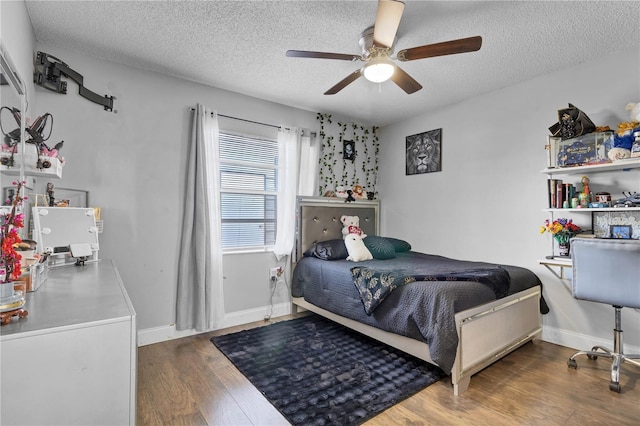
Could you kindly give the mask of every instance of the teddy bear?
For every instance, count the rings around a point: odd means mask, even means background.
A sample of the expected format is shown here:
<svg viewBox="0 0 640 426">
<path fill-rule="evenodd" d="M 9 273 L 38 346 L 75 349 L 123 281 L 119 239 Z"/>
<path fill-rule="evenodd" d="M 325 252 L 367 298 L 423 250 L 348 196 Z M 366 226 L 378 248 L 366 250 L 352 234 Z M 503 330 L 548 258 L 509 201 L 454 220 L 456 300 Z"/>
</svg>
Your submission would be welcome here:
<svg viewBox="0 0 640 426">
<path fill-rule="evenodd" d="M 342 231 L 343 239 L 350 234 L 355 234 L 359 236 L 363 239 L 366 238 L 367 235 L 363 233 L 362 229 L 359 226 L 359 216 L 351 216 L 343 215 L 340 220 L 343 225 Z"/>
<path fill-rule="evenodd" d="M 356 262 L 373 259 L 372 255 L 365 245 L 361 236 L 354 233 L 352 233 L 345 236 L 345 245 L 349 254 L 346 260 Z"/>
</svg>

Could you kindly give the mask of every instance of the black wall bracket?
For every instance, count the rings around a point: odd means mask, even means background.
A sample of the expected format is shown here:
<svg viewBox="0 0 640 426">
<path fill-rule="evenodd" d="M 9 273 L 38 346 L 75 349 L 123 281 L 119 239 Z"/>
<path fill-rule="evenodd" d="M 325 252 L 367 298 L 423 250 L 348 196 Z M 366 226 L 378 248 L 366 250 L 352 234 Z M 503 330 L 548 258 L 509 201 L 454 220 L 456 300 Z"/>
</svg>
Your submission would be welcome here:
<svg viewBox="0 0 640 426">
<path fill-rule="evenodd" d="M 83 84 L 83 76 L 69 67 L 68 65 L 57 58 L 44 52 L 37 51 L 34 74 L 34 83 L 47 89 L 63 94 L 67 94 L 67 82 L 62 80 L 61 77 L 66 77 L 71 79 L 79 85 L 79 94 L 85 98 L 104 107 L 105 111 L 113 111 L 113 105 L 114 97 L 106 95 L 103 97 L 88 89 Z"/>
</svg>

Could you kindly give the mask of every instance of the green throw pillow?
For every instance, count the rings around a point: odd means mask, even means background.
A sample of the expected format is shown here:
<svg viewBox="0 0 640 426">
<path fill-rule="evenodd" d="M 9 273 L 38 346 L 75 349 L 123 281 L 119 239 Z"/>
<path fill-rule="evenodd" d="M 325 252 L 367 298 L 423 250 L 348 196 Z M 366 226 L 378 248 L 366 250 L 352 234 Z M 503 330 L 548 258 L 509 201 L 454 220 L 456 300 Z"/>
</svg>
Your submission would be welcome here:
<svg viewBox="0 0 640 426">
<path fill-rule="evenodd" d="M 403 240 L 389 237 L 385 237 L 385 238 L 394 248 L 395 252 L 405 252 L 411 250 L 411 245 L 407 242 Z"/>
<path fill-rule="evenodd" d="M 383 237 L 369 235 L 371 236 L 364 237 L 363 241 L 365 245 L 374 258 L 375 259 L 383 260 L 395 258 L 395 251 L 393 244 Z"/>
</svg>

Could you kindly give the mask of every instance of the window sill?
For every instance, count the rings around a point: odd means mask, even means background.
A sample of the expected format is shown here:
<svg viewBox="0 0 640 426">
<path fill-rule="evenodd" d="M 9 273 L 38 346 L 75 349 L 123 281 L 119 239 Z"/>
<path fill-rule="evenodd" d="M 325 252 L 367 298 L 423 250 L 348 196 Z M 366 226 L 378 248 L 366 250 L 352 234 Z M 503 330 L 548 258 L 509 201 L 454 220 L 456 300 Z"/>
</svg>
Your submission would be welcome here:
<svg viewBox="0 0 640 426">
<path fill-rule="evenodd" d="M 267 247 L 257 247 L 239 248 L 227 249 L 223 249 L 223 255 L 249 254 L 258 253 L 262 253 L 273 252 L 273 247 L 269 246 Z"/>
</svg>

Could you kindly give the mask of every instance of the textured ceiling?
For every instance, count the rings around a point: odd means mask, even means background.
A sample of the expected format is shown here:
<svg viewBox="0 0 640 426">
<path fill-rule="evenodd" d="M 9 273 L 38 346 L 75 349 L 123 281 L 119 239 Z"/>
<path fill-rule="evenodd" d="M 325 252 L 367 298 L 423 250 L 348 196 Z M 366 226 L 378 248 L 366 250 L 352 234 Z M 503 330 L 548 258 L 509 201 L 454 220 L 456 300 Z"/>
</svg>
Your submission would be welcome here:
<svg viewBox="0 0 640 426">
<path fill-rule="evenodd" d="M 324 92 L 359 67 L 363 63 L 318 59 L 287 58 L 284 53 L 289 49 L 361 54 L 358 44 L 361 32 L 374 23 L 377 5 L 375 1 L 28 1 L 26 5 L 38 41 L 139 68 L 158 72 L 248 95 L 313 111 L 333 113 L 350 117 L 360 122 L 383 126 L 422 113 L 617 51 L 640 49 L 640 2 L 550 1 L 539 2 L 491 1 L 407 1 L 395 50 L 477 35 L 484 37 L 481 51 L 401 63 L 401 67 L 425 87 L 410 96 L 389 81 L 378 85 L 361 78 L 334 96 L 324 96 Z"/>
</svg>

